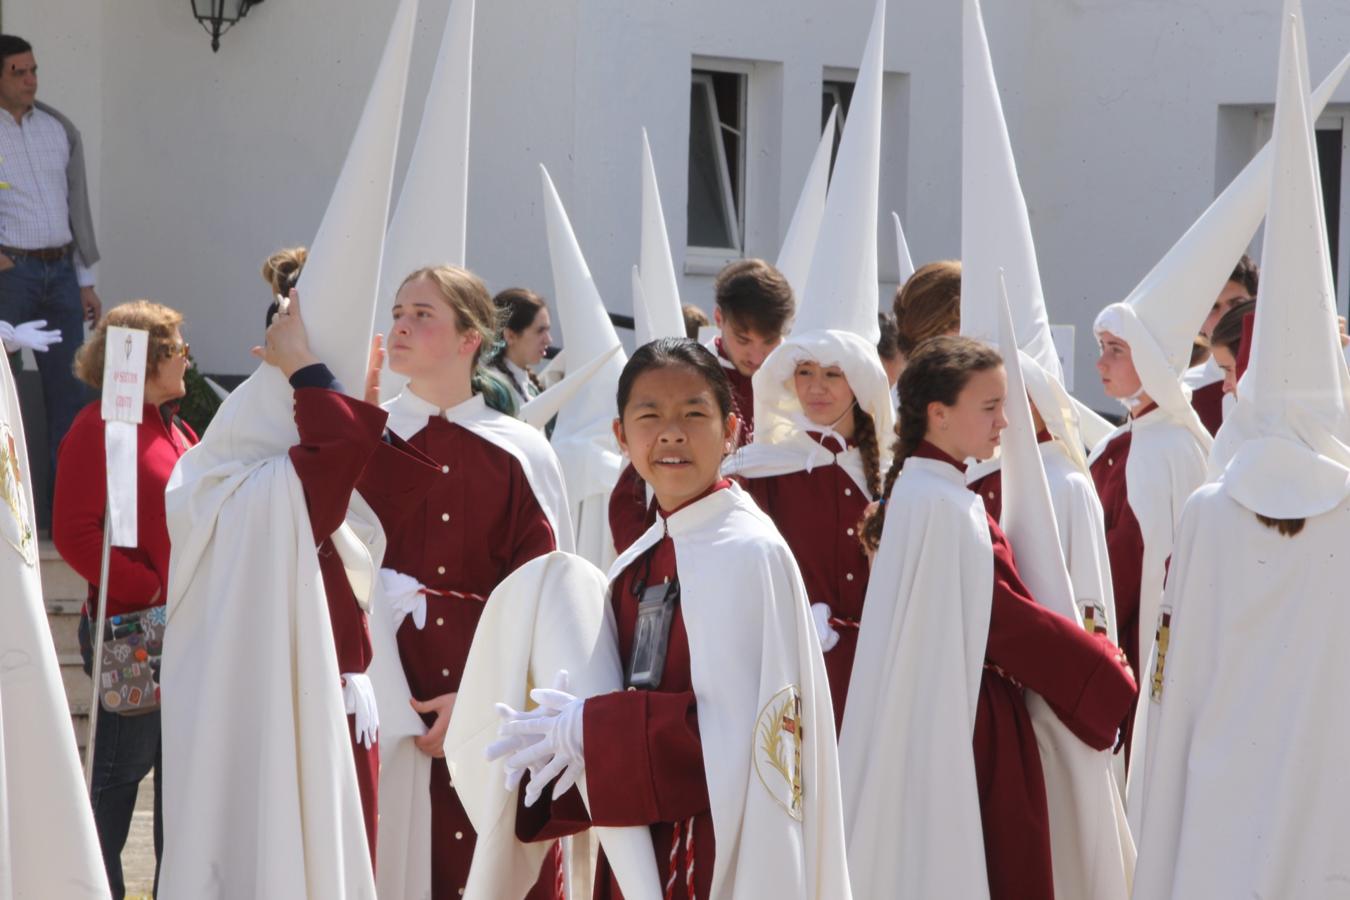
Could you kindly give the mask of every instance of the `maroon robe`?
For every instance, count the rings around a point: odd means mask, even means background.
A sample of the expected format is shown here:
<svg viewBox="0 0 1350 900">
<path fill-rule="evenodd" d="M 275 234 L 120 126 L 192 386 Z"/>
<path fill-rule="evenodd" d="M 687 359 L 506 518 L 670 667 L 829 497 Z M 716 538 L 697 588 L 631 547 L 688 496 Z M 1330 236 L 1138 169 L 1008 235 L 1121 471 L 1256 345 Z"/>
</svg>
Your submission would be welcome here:
<svg viewBox="0 0 1350 900">
<path fill-rule="evenodd" d="M 546 806 L 542 801 L 533 807 L 518 806 L 516 836 L 525 841 L 547 840 L 575 833 L 591 826 L 649 826 L 661 885 L 672 878 L 671 861 L 675 859 L 673 898 L 709 898 L 715 857 L 715 842 L 691 674 L 688 638 L 680 606 L 676 608 L 660 686 L 654 689 L 632 689 L 589 698 L 583 710 L 583 743 L 590 800 L 590 814 L 575 788 Z M 667 536 L 626 568 L 613 583 L 610 600 L 616 617 L 620 658 L 626 664 L 632 652 L 638 602 L 633 587 L 643 578 L 649 586 L 677 576 L 674 542 Z M 622 900 L 622 892 L 601 849 L 596 872 L 594 900 Z M 689 504 L 729 485 L 725 479 Z M 693 893 L 688 890 L 692 864 Z"/>
<path fill-rule="evenodd" d="M 1139 642 L 1140 602 L 1144 545 L 1141 527 L 1128 502 L 1126 466 L 1132 439 L 1132 431 L 1126 430 L 1111 440 L 1092 465 L 1090 471 L 1103 508 L 1105 532 L 1112 579 L 1118 639 L 1137 681 L 1140 676 Z M 1132 747 L 1133 715 L 1126 723 L 1123 736 L 1127 765 Z M 1153 408 L 1152 404 L 1139 414 Z"/>
<path fill-rule="evenodd" d="M 649 502 L 647 495 L 647 485 L 630 461 L 622 471 L 609 499 L 608 516 L 611 534 L 617 556 L 623 554 L 656 520 L 656 505 L 654 499 Z"/>
<path fill-rule="evenodd" d="M 365 673 L 372 657 L 372 646 L 365 613 L 358 603 L 341 560 L 333 546 L 331 535 L 343 524 L 354 487 L 380 442 L 387 415 L 382 409 L 325 388 L 307 387 L 295 390 L 295 418 L 300 440 L 288 453 L 302 485 L 317 550 L 340 675 Z M 367 748 L 355 738 L 355 715 L 347 715 L 372 864 L 376 855 L 378 810 L 377 795 L 379 764 L 378 742 Z"/>
<path fill-rule="evenodd" d="M 1223 383 L 1222 379 L 1213 383 L 1192 390 L 1191 404 L 1204 426 L 1212 436 L 1216 434 L 1223 421 Z"/>
<path fill-rule="evenodd" d="M 744 446 L 752 441 L 754 430 L 754 399 L 752 378 L 740 373 L 724 349 L 722 338 L 718 336 L 714 343 L 716 354 L 723 363 L 723 368 L 732 389 L 733 409 L 741 423 L 733 449 Z"/>
<path fill-rule="evenodd" d="M 743 483 L 747 492 L 774 522 L 790 548 L 800 568 L 810 602 L 827 603 L 831 609 L 832 625 L 841 637 L 836 645 L 823 655 L 834 706 L 836 734 L 841 726 L 858 638 L 858 631 L 871 567 L 856 532 L 870 498 L 833 459 L 811 469 L 783 475 L 746 479 Z M 807 432 L 832 453 L 842 452 L 836 440 Z"/>
<path fill-rule="evenodd" d="M 406 442 L 394 438 L 387 447 L 402 454 L 393 464 L 368 466 L 358 488 L 383 523 L 388 542 L 383 566 L 410 575 L 431 590 L 458 592 L 472 597 L 428 596 L 425 628 L 419 630 L 409 615 L 396 633 L 401 660 L 413 698 L 424 701 L 457 691 L 485 597 L 521 564 L 556 549 L 555 535 L 516 457 L 459 425 L 434 416 Z M 435 900 L 452 900 L 460 895 L 467 880 L 476 838 L 468 818 L 451 784 L 445 760 L 437 756 L 431 766 L 432 896 Z M 557 856 L 550 853 L 529 898 L 554 897 Z M 423 718 L 429 727 L 435 718 L 425 714 Z"/>
<path fill-rule="evenodd" d="M 973 745 L 991 900 L 1025 898 L 1054 899 L 1049 822 L 1044 779 L 1033 725 L 1026 706 L 1024 688 L 1038 692 L 1069 730 L 1095 750 L 1110 749 L 1137 693 L 1133 677 L 1119 659 L 1117 650 L 1104 636 L 1088 632 L 1036 602 L 1019 577 L 1011 548 L 995 520 L 988 518 L 993 553 L 994 581 L 984 671 L 978 696 Z M 964 467 L 925 441 L 914 455 Z"/>
</svg>

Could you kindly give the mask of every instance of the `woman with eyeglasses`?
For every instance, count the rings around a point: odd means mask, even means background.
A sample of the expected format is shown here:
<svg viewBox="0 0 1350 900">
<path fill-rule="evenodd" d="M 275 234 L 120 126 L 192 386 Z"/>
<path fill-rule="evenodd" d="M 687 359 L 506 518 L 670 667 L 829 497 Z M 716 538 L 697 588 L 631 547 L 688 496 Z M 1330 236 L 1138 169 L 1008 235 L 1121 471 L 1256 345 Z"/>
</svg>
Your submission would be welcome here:
<svg viewBox="0 0 1350 900">
<path fill-rule="evenodd" d="M 181 334 L 182 315 L 175 310 L 145 299 L 114 306 L 103 318 L 75 357 L 75 376 L 99 392 L 102 388 L 108 326 L 142 329 L 149 332 L 143 414 L 138 430 L 137 463 L 137 547 L 111 549 L 107 613 L 110 624 L 116 616 L 122 627 L 146 617 L 149 610 L 164 606 L 170 546 L 165 520 L 165 487 L 178 460 L 198 440 L 194 431 L 177 417 L 178 402 L 186 393 L 184 377 L 190 363 L 189 346 Z M 155 779 L 154 838 L 157 867 L 162 848 L 161 805 L 159 793 L 161 762 L 160 715 L 156 705 L 149 713 L 116 691 L 109 691 L 99 710 L 91 800 L 109 881 L 115 898 L 125 895 L 120 856 L 126 841 L 141 780 L 153 770 Z M 81 618 L 79 634 L 86 674 L 92 672 L 91 616 L 96 615 L 106 500 L 105 428 L 98 399 L 79 412 L 59 448 L 52 522 L 52 538 L 63 559 L 88 583 L 88 598 Z"/>
</svg>

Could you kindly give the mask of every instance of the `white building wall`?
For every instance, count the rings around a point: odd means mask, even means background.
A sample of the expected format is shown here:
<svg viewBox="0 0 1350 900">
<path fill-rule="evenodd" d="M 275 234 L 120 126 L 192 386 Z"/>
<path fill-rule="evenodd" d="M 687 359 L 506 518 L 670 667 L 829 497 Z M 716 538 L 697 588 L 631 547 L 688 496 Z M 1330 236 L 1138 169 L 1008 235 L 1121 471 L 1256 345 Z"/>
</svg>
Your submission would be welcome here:
<svg viewBox="0 0 1350 900">
<path fill-rule="evenodd" d="M 253 10 L 213 53 L 186 0 L 122 3 L 81 0 L 3 0 L 4 27 L 35 42 L 41 69 L 40 96 L 71 114 L 86 133 L 103 254 L 99 287 L 106 305 L 142 295 L 182 308 L 198 362 L 209 373 L 248 372 L 266 298 L 256 270 L 268 251 L 312 238 L 354 126 L 397 0 L 269 0 Z M 468 262 L 496 290 L 516 283 L 553 293 L 540 204 L 538 163 L 549 166 L 610 310 L 629 312 L 628 272 L 638 253 L 640 126 L 648 127 L 685 299 L 711 306 L 711 276 L 685 260 L 689 74 L 695 57 L 752 62 L 746 253 L 774 259 L 817 139 L 822 72 L 856 67 L 872 14 L 871 0 L 548 0 L 478 0 Z M 989 38 L 1035 233 L 1052 321 L 1076 325 L 1077 392 L 1100 405 L 1089 326 L 1101 305 L 1123 297 L 1254 150 L 1256 119 L 1247 109 L 1270 103 L 1274 90 L 1280 0 L 985 0 Z M 960 2 L 896 1 L 888 11 L 885 149 L 880 223 L 881 298 L 888 299 L 897 273 L 888 212 L 900 212 L 917 263 L 960 253 Z M 1350 48 L 1350 10 L 1337 0 L 1305 0 L 1314 83 Z M 404 136 L 411 141 L 449 0 L 423 0 Z"/>
</svg>

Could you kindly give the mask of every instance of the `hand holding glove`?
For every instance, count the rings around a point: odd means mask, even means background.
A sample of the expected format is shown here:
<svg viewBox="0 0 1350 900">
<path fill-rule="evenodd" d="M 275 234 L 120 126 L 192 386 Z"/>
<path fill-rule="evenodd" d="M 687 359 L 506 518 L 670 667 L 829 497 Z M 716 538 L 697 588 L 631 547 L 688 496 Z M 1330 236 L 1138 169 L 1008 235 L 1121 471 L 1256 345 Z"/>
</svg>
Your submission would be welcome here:
<svg viewBox="0 0 1350 900">
<path fill-rule="evenodd" d="M 812 603 L 810 611 L 823 652 L 828 652 L 836 646 L 840 639 L 840 635 L 832 626 L 829 621 L 832 615 L 832 609 L 826 603 Z"/>
</svg>

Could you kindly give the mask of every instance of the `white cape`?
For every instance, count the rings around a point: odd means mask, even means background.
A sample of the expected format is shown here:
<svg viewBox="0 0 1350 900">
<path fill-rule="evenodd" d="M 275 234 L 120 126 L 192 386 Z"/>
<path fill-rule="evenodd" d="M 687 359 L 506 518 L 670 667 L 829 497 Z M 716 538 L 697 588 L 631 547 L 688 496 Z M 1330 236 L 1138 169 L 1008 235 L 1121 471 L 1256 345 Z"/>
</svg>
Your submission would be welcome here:
<svg viewBox="0 0 1350 900">
<path fill-rule="evenodd" d="M 109 890 L 45 610 L 38 567 L 37 538 L 25 438 L 17 393 L 7 362 L 0 360 L 0 586 L 0 612 L 5 620 L 0 632 L 0 900 L 78 900 L 107 897 Z"/>
<path fill-rule="evenodd" d="M 1201 897 L 1350 898 L 1350 849 L 1346 845 L 1345 810 L 1350 804 L 1350 780 L 1343 756 L 1350 743 L 1350 714 L 1342 697 L 1350 676 L 1350 657 L 1344 653 L 1343 637 L 1350 628 L 1350 607 L 1345 602 L 1345 538 L 1350 532 L 1350 501 L 1307 521 L 1304 530 L 1292 539 L 1264 526 L 1217 483 L 1195 492 L 1180 525 L 1164 606 L 1171 614 L 1169 645 L 1163 658 L 1160 697 L 1149 698 L 1158 686 L 1158 673 L 1144 680 L 1141 708 L 1148 709 L 1147 779 L 1142 785 L 1143 821 L 1134 896 L 1140 900 Z"/>
<path fill-rule="evenodd" d="M 1136 419 L 1128 420 L 1104 439 L 1092 452 L 1089 462 L 1095 462 L 1114 438 L 1130 428 L 1134 429 L 1126 465 L 1127 501 L 1139 524 L 1144 546 L 1141 574 L 1138 637 L 1139 671 L 1143 673 L 1152 654 L 1161 605 L 1168 560 L 1172 554 L 1175 531 L 1187 499 L 1206 481 L 1206 451 L 1196 439 L 1191 428 L 1172 419 L 1166 410 L 1156 409 Z M 1132 833 L 1139 835 L 1139 813 L 1138 786 L 1145 782 L 1144 756 L 1137 751 L 1147 745 L 1147 704 L 1140 702 L 1135 718 L 1127 793 L 1127 806 Z M 1142 684 L 1141 695 L 1148 689 Z"/>
<path fill-rule="evenodd" d="M 839 740 L 850 876 L 859 898 L 987 898 L 989 894 L 977 784 L 971 743 L 987 642 L 993 585 L 993 555 L 984 503 L 965 487 L 962 473 L 945 463 L 912 457 L 905 462 L 886 507 L 885 526 L 869 582 L 854 667 L 870 676 L 853 680 Z"/>
<path fill-rule="evenodd" d="M 811 472 L 818 466 L 838 465 L 866 496 L 869 492 L 860 452 L 856 446 L 835 454 L 810 437 L 805 430 L 799 430 L 779 439 L 777 443 L 753 442 L 736 450 L 725 459 L 722 468 L 723 475 L 750 479 L 772 477 L 800 472 Z"/>
<path fill-rule="evenodd" d="M 175 468 L 166 492 L 166 513 L 172 548 L 163 675 L 164 830 L 166 835 L 160 895 L 170 898 L 269 896 L 301 898 L 374 898 L 375 890 L 327 604 L 302 486 L 286 451 L 299 440 L 291 415 L 291 390 L 279 370 L 265 364 L 226 399 L 200 444 L 188 451 Z"/>
<path fill-rule="evenodd" d="M 684 623 L 689 637 L 691 671 L 717 850 L 711 889 L 712 897 L 758 897 L 847 900 L 851 894 L 846 866 L 832 706 L 821 652 L 797 564 L 773 524 L 735 484 L 694 503 L 655 524 L 613 564 L 610 581 L 668 532 L 674 542 Z M 772 748 L 782 738 L 777 726 L 786 703 L 789 714 L 798 700 L 799 755 L 780 755 L 781 769 L 770 759 Z"/>
<path fill-rule="evenodd" d="M 491 900 L 522 897 L 531 889 L 551 843 L 522 844 L 514 833 L 519 791 L 504 791 L 505 760 L 486 761 L 485 750 L 498 736 L 500 721 L 493 705 L 502 701 L 518 709 L 527 708 L 530 688 L 549 684 L 559 668 L 568 670 L 570 691 L 580 698 L 623 689 L 623 679 L 606 576 L 583 558 L 558 551 L 527 563 L 502 582 L 492 594 L 479 623 L 445 741 L 446 759 L 460 798 L 478 836 L 464 897 Z M 629 900 L 658 900 L 662 896 L 649 829 L 643 827 L 594 829 Z M 588 833 L 572 838 L 569 897 L 590 898 L 593 873 Z M 584 800 L 587 796 L 585 774 L 578 783 Z"/>
<path fill-rule="evenodd" d="M 394 612 L 381 591 L 374 591 L 370 624 L 374 655 L 369 673 L 381 713 L 381 764 L 379 780 L 380 824 L 377 879 L 381 900 L 423 900 L 429 896 L 431 860 L 429 783 L 432 760 L 415 746 L 414 739 L 426 734 L 426 726 L 408 705 L 411 694 L 399 657 Z M 489 408 L 479 394 L 443 413 L 446 420 L 459 425 L 511 455 L 519 464 L 553 530 L 558 548 L 570 552 L 573 542 L 567 499 L 558 462 L 544 436 L 532 426 Z M 425 428 L 429 418 L 442 412 L 407 388 L 382 406 L 389 412 L 388 429 L 406 441 Z"/>
</svg>

